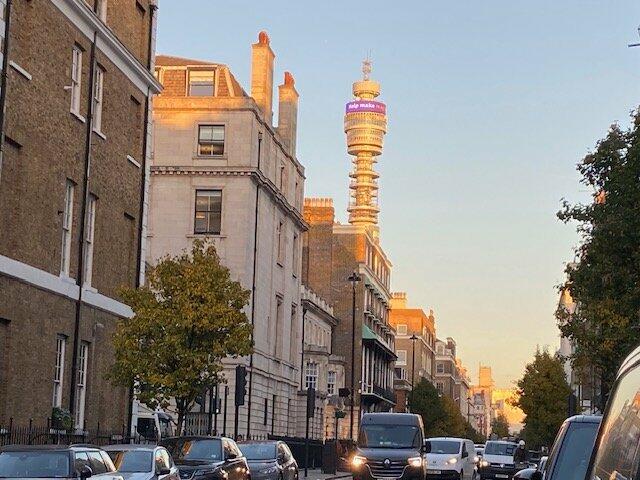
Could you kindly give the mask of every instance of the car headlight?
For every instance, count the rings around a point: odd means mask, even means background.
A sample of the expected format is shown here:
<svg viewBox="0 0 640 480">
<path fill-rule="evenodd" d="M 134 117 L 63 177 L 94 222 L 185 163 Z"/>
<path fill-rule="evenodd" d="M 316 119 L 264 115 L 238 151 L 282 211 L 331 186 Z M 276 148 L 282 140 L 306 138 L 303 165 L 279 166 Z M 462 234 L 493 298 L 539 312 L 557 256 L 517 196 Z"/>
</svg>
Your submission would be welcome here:
<svg viewBox="0 0 640 480">
<path fill-rule="evenodd" d="M 452 458 L 450 458 L 447 462 L 448 464 L 453 465 L 457 463 L 458 459 L 454 457 Z"/>
<path fill-rule="evenodd" d="M 482 460 L 480 463 L 481 466 L 483 467 L 487 467 L 489 466 L 489 462 L 485 460 Z"/>
<path fill-rule="evenodd" d="M 275 466 L 272 466 L 265 469 L 261 470 L 261 473 L 264 474 L 272 474 L 277 472 L 278 470 L 279 469 Z"/>
<path fill-rule="evenodd" d="M 422 465 L 422 457 L 418 456 L 416 457 L 414 457 L 408 458 L 408 464 L 412 467 L 421 467 Z"/>
<path fill-rule="evenodd" d="M 354 468 L 358 468 L 365 464 L 367 459 L 363 456 L 355 455 L 352 459 L 352 465 Z"/>
</svg>

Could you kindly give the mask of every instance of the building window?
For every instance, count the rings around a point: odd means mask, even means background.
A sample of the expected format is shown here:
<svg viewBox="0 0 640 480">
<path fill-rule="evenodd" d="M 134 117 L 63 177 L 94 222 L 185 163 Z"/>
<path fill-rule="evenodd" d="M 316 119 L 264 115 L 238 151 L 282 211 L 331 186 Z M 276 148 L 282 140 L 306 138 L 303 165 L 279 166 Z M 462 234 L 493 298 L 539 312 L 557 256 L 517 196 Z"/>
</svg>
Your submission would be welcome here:
<svg viewBox="0 0 640 480">
<path fill-rule="evenodd" d="M 436 373 L 440 374 L 444 374 L 445 373 L 444 364 L 442 363 L 437 363 L 436 366 Z"/>
<path fill-rule="evenodd" d="M 397 358 L 398 356 L 396 363 L 398 365 L 406 365 L 406 362 L 407 354 L 406 350 L 399 350 L 396 352 Z"/>
<path fill-rule="evenodd" d="M 199 234 L 208 234 L 219 235 L 221 232 L 221 214 L 222 194 L 222 190 L 196 190 L 194 233 Z"/>
<path fill-rule="evenodd" d="M 444 386 L 443 382 L 436 382 L 436 388 L 437 390 L 441 395 L 444 391 Z"/>
<path fill-rule="evenodd" d="M 281 336 L 283 320 L 283 300 L 280 296 L 276 296 L 276 321 L 274 335 L 274 353 L 277 357 L 281 358 L 281 349 L 283 342 Z"/>
<path fill-rule="evenodd" d="M 295 363 L 296 347 L 298 343 L 297 340 L 297 307 L 295 304 L 291 304 L 290 332 L 290 351 L 289 360 L 293 363 Z"/>
<path fill-rule="evenodd" d="M 334 371 L 329 371 L 327 374 L 327 394 L 330 395 L 334 395 L 336 390 L 336 372 Z"/>
<path fill-rule="evenodd" d="M 102 120 L 103 98 L 104 74 L 104 69 L 98 65 L 95 72 L 94 99 L 93 126 L 93 130 L 100 133 L 102 132 Z"/>
<path fill-rule="evenodd" d="M 284 185 L 287 183 L 285 181 L 286 169 L 285 165 L 282 161 L 280 164 L 279 189 L 282 193 Z"/>
<path fill-rule="evenodd" d="M 62 335 L 58 335 L 56 341 L 56 352 L 54 376 L 53 387 L 53 399 L 52 403 L 53 407 L 62 407 L 62 402 L 63 383 L 64 375 L 65 354 L 66 346 L 66 337 Z"/>
<path fill-rule="evenodd" d="M 218 156 L 224 154 L 225 128 L 223 125 L 199 125 L 198 130 L 198 155 L 203 156 Z"/>
<path fill-rule="evenodd" d="M 284 249 L 283 226 L 283 222 L 279 220 L 277 230 L 277 262 L 281 267 L 284 263 Z"/>
<path fill-rule="evenodd" d="M 188 74 L 189 76 L 189 96 L 214 96 L 214 71 L 210 70 L 190 70 Z"/>
<path fill-rule="evenodd" d="M 305 369 L 305 384 L 307 389 L 312 388 L 317 390 L 318 370 L 318 364 L 315 362 L 307 362 Z"/>
<path fill-rule="evenodd" d="M 85 238 L 83 266 L 83 284 L 89 286 L 92 284 L 92 271 L 94 247 L 95 220 L 96 214 L 96 204 L 97 198 L 91 194 L 88 199 L 85 229 Z"/>
<path fill-rule="evenodd" d="M 82 68 L 82 51 L 79 46 L 74 46 L 72 52 L 71 90 L 71 112 L 79 115 L 80 113 L 81 90 Z"/>
<path fill-rule="evenodd" d="M 297 233 L 294 233 L 293 238 L 293 250 L 292 271 L 292 275 L 297 278 L 298 275 L 299 253 L 299 237 Z"/>
<path fill-rule="evenodd" d="M 397 325 L 397 334 L 400 335 L 407 335 L 407 325 L 402 324 L 398 324 L 400 325 Z"/>
<path fill-rule="evenodd" d="M 62 221 L 62 234 L 61 257 L 61 273 L 69 276 L 70 266 L 71 242 L 72 238 L 73 209 L 75 186 L 73 182 L 67 179 L 65 193 L 65 200 Z"/>
<path fill-rule="evenodd" d="M 268 414 L 268 400 L 266 397 L 264 400 L 264 408 L 263 425 L 267 426 Z"/>
<path fill-rule="evenodd" d="M 89 348 L 89 344 L 86 342 L 82 342 L 80 346 L 78 358 L 78 365 L 76 391 L 75 418 L 75 424 L 76 428 L 83 428 L 84 424 L 84 420 L 86 397 L 87 371 Z"/>
</svg>

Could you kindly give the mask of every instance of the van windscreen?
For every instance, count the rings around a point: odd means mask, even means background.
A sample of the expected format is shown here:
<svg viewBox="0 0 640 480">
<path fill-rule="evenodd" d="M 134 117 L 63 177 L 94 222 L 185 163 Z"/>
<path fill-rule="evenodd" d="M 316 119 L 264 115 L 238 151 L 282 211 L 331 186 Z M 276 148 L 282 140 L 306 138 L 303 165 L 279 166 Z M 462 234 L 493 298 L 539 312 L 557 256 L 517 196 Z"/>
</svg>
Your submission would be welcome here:
<svg viewBox="0 0 640 480">
<path fill-rule="evenodd" d="M 415 426 L 405 425 L 363 425 L 360 432 L 358 443 L 359 447 L 366 448 L 420 448 L 421 441 L 419 428 Z"/>
<path fill-rule="evenodd" d="M 436 454 L 456 454 L 460 453 L 461 446 L 461 442 L 446 440 L 428 440 L 431 447 L 430 452 Z"/>
</svg>

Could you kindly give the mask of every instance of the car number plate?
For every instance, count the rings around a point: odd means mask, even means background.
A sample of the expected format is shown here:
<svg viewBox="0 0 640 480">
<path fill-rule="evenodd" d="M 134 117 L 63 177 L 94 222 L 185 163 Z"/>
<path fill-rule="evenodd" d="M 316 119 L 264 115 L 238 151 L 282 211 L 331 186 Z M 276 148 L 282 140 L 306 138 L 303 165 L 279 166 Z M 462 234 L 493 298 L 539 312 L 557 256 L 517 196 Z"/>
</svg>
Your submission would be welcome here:
<svg viewBox="0 0 640 480">
<path fill-rule="evenodd" d="M 432 470 L 428 469 L 427 472 L 427 474 L 432 474 L 439 475 L 443 472 L 440 470 Z"/>
<path fill-rule="evenodd" d="M 505 474 L 495 474 L 496 478 L 503 478 L 508 479 L 509 477 L 509 475 Z"/>
</svg>

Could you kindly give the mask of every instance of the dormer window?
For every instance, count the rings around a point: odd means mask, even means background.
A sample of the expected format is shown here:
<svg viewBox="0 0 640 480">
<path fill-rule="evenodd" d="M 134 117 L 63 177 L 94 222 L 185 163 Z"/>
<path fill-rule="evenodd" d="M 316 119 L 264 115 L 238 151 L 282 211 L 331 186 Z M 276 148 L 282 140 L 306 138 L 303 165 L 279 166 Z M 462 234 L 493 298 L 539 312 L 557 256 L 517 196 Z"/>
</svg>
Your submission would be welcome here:
<svg viewBox="0 0 640 480">
<path fill-rule="evenodd" d="M 189 76 L 189 96 L 214 96 L 214 70 L 191 70 L 188 72 Z"/>
</svg>

